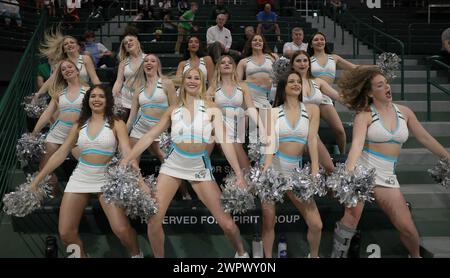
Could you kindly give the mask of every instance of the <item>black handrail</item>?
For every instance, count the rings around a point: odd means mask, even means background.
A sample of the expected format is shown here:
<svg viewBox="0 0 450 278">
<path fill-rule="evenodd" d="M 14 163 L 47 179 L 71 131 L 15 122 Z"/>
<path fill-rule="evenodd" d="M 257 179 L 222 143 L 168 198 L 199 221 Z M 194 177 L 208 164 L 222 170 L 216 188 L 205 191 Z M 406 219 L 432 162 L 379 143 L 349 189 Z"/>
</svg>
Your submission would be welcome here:
<svg viewBox="0 0 450 278">
<path fill-rule="evenodd" d="M 441 67 L 445 69 L 450 73 L 450 65 L 445 64 L 444 62 L 440 61 L 441 56 L 429 56 L 431 57 L 427 57 L 427 107 L 427 120 L 430 121 L 431 119 L 431 85 L 432 85 L 440 90 L 444 93 L 448 95 L 450 95 L 450 90 L 449 90 L 445 88 L 440 84 L 436 81 L 431 79 L 430 70 L 431 72 L 431 67 L 434 65 Z"/>
</svg>

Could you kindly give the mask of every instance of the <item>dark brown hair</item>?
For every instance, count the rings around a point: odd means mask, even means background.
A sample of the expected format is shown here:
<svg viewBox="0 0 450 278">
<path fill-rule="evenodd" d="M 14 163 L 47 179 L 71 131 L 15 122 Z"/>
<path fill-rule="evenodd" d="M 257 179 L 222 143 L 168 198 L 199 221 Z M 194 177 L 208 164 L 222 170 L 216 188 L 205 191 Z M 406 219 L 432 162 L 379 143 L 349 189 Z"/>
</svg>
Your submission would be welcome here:
<svg viewBox="0 0 450 278">
<path fill-rule="evenodd" d="M 114 124 L 114 120 L 120 119 L 116 117 L 113 112 L 114 100 L 112 93 L 110 88 L 102 85 L 94 85 L 87 91 L 83 99 L 82 103 L 82 107 L 80 115 L 78 122 L 80 129 L 92 115 L 92 111 L 89 105 L 89 101 L 91 93 L 95 89 L 100 89 L 105 93 L 106 103 L 105 107 L 104 116 L 107 120 L 112 130 Z"/>
<path fill-rule="evenodd" d="M 252 47 L 251 45 L 253 40 L 255 36 L 259 36 L 262 38 L 263 42 L 263 48 L 262 52 L 265 54 L 269 54 L 271 57 L 275 59 L 275 56 L 271 53 L 273 53 L 270 48 L 265 38 L 262 34 L 255 34 L 250 38 L 249 38 L 245 44 L 243 52 L 243 56 L 244 58 L 247 57 L 252 56 L 253 52 L 252 51 Z"/>
<path fill-rule="evenodd" d="M 290 67 L 291 71 L 295 71 L 293 67 L 294 63 L 296 57 L 302 54 L 306 56 L 308 58 L 309 66 L 307 72 L 307 78 L 310 79 L 314 78 L 311 72 L 311 60 L 310 56 L 307 52 L 303 50 L 299 50 L 299 51 L 294 52 L 290 61 Z"/>
<path fill-rule="evenodd" d="M 287 74 L 285 80 L 284 78 L 279 80 L 277 84 L 276 94 L 273 107 L 276 107 L 284 104 L 286 100 L 286 95 L 285 90 L 289 76 L 292 74 L 296 74 L 300 79 L 301 84 L 302 82 L 301 74 L 295 71 L 292 71 Z M 300 103 L 302 101 L 303 87 L 303 83 L 302 86 L 302 91 L 299 96 L 298 99 Z"/>
<path fill-rule="evenodd" d="M 372 85 L 371 83 L 372 79 L 378 75 L 384 75 L 379 68 L 374 66 L 375 67 L 358 67 L 354 69 L 349 71 L 345 71 L 341 77 L 338 81 L 338 85 L 341 91 L 343 102 L 349 109 L 354 110 L 358 112 L 367 110 L 369 106 L 373 101 L 368 95 Z"/>
</svg>

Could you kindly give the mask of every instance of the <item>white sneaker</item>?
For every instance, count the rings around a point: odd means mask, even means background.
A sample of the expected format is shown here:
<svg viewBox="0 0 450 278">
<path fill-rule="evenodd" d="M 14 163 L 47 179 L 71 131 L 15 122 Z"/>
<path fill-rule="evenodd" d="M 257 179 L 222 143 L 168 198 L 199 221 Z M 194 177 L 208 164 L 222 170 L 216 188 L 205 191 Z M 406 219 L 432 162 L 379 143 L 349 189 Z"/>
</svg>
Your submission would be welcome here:
<svg viewBox="0 0 450 278">
<path fill-rule="evenodd" d="M 236 252 L 234 258 L 250 258 L 248 253 L 247 252 L 243 252 L 245 253 L 241 256 L 239 256 L 238 252 Z"/>
<path fill-rule="evenodd" d="M 139 254 L 131 256 L 131 258 L 144 258 L 143 252 L 141 251 L 140 250 Z"/>
<path fill-rule="evenodd" d="M 311 257 L 310 252 L 307 257 L 308 258 L 321 258 L 319 256 L 315 257 Z"/>
</svg>

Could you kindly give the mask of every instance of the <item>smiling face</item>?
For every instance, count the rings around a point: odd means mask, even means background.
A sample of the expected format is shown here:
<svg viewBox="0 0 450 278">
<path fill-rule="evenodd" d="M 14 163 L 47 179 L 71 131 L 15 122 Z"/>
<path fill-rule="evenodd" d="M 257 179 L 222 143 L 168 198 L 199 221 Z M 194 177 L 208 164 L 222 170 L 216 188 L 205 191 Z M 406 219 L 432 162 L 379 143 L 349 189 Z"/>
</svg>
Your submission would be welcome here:
<svg viewBox="0 0 450 278">
<path fill-rule="evenodd" d="M 191 52 L 196 52 L 198 51 L 200 46 L 200 42 L 198 38 L 196 37 L 191 37 L 188 42 L 188 50 Z"/>
<path fill-rule="evenodd" d="M 234 64 L 231 59 L 230 57 L 226 56 L 220 60 L 219 70 L 221 74 L 232 74 L 234 69 Z"/>
<path fill-rule="evenodd" d="M 79 46 L 77 42 L 74 38 L 68 37 L 64 39 L 63 44 L 63 49 L 64 53 L 68 54 L 73 53 L 78 53 L 79 51 Z"/>
<path fill-rule="evenodd" d="M 264 46 L 264 42 L 262 37 L 259 35 L 255 35 L 252 40 L 251 43 L 251 45 L 252 49 L 257 50 L 262 50 Z"/>
<path fill-rule="evenodd" d="M 324 36 L 321 34 L 316 34 L 313 38 L 311 42 L 313 50 L 322 50 L 324 49 L 326 44 L 326 40 Z"/>
<path fill-rule="evenodd" d="M 158 60 L 154 55 L 150 54 L 144 57 L 144 71 L 147 76 L 153 76 L 157 74 L 159 66 Z"/>
<path fill-rule="evenodd" d="M 384 103 L 388 102 L 392 102 L 392 95 L 391 88 L 386 78 L 382 75 L 379 74 L 377 75 L 371 79 L 371 87 L 368 93 L 369 97 L 370 97 L 375 101 L 381 102 Z"/>
<path fill-rule="evenodd" d="M 296 73 L 292 73 L 288 76 L 286 86 L 285 85 L 285 90 L 286 96 L 293 96 L 297 97 L 301 95 L 302 91 L 302 80 L 300 76 Z"/>
<path fill-rule="evenodd" d="M 95 113 L 104 113 L 106 105 L 106 98 L 105 93 L 102 89 L 98 88 L 94 88 L 91 92 L 90 96 L 89 97 L 89 108 L 90 106 L 92 112 Z"/>
<path fill-rule="evenodd" d="M 61 73 L 64 79 L 67 80 L 77 78 L 79 74 L 79 72 L 75 64 L 69 61 L 64 61 L 61 63 L 60 70 L 61 68 Z"/>
<path fill-rule="evenodd" d="M 310 61 L 308 57 L 304 54 L 300 54 L 294 57 L 292 68 L 295 71 L 301 74 L 307 73 L 308 70 L 310 66 Z"/>
<path fill-rule="evenodd" d="M 192 96 L 197 97 L 201 91 L 202 85 L 202 79 L 200 73 L 198 69 L 194 68 L 195 69 L 190 70 L 185 74 L 183 82 L 184 86 L 184 89 L 187 94 Z"/>
<path fill-rule="evenodd" d="M 139 46 L 139 44 L 137 38 L 133 36 L 129 36 L 128 34 L 123 40 L 123 44 L 125 48 L 126 52 L 135 51 L 133 50 L 138 50 Z"/>
</svg>

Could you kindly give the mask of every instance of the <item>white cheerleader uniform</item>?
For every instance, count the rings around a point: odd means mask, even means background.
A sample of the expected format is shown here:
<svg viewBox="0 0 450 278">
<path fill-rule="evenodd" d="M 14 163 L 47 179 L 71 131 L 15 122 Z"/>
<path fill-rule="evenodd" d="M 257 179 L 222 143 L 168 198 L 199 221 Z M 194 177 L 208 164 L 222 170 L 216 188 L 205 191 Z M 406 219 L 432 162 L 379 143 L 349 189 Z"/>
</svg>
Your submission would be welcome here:
<svg viewBox="0 0 450 278">
<path fill-rule="evenodd" d="M 117 145 L 117 141 L 114 133 L 109 124 L 105 121 L 104 125 L 100 132 L 93 138 L 88 135 L 89 123 L 89 119 L 82 127 L 80 130 L 77 144 L 81 152 L 80 159 L 67 184 L 64 192 L 89 193 L 96 193 L 101 192 L 101 187 L 106 184 L 107 180 L 105 175 L 106 171 L 106 164 L 94 164 L 84 160 L 83 156 L 89 154 L 97 154 L 112 157 L 116 151 Z"/>
<path fill-rule="evenodd" d="M 284 109 L 284 105 L 281 105 L 278 117 L 276 121 L 276 127 L 275 131 L 279 142 L 294 142 L 306 145 L 309 131 L 309 119 L 308 114 L 303 103 L 301 103 L 301 115 L 294 127 L 292 127 L 285 113 Z M 288 155 L 278 150 L 274 155 L 271 166 L 273 169 L 281 173 L 286 177 L 290 176 L 291 172 L 294 168 L 302 168 L 302 156 L 294 156 Z"/>
<path fill-rule="evenodd" d="M 366 145 L 357 163 L 367 167 L 376 169 L 375 184 L 380 186 L 396 188 L 399 188 L 399 183 L 395 174 L 395 169 L 398 158 L 385 155 L 370 149 L 370 144 L 376 143 L 377 144 L 396 144 L 401 145 L 407 141 L 409 134 L 407 124 L 405 119 L 396 105 L 392 104 L 396 111 L 397 123 L 396 129 L 392 132 L 386 129 L 379 114 L 374 105 L 370 106 L 372 114 L 372 122 L 367 131 L 366 140 Z"/>
<path fill-rule="evenodd" d="M 334 80 L 336 76 L 336 64 L 332 55 L 328 54 L 327 62 L 325 66 L 321 66 L 318 61 L 316 57 L 312 56 L 311 59 L 311 72 L 314 77 L 318 78 L 321 76 L 326 76 L 330 78 L 334 81 Z M 329 105 L 333 105 L 333 102 L 331 98 L 325 95 L 323 95 L 322 102 L 321 104 Z"/>
<path fill-rule="evenodd" d="M 203 101 L 197 101 L 196 105 L 194 118 L 191 122 L 190 112 L 184 107 L 180 106 L 172 112 L 171 119 L 172 124 L 171 129 L 171 136 L 173 144 L 164 161 L 159 172 L 170 176 L 190 181 L 210 181 L 214 180 L 213 171 L 207 150 L 200 152 L 194 153 L 183 151 L 175 145 L 181 143 L 211 143 L 212 124 L 206 111 L 206 107 Z M 185 119 L 190 119 L 187 125 Z"/>
<path fill-rule="evenodd" d="M 312 94 L 309 96 L 303 94 L 302 99 L 303 102 L 312 104 L 319 105 L 322 103 L 323 99 L 323 95 L 319 87 L 315 81 L 313 80 L 309 80 L 310 84 L 310 90 Z"/>
<path fill-rule="evenodd" d="M 80 113 L 84 96 L 86 92 L 82 86 L 80 89 L 78 97 L 74 101 L 69 100 L 67 96 L 68 93 L 67 86 L 59 96 L 58 99 L 59 117 L 64 113 L 72 112 Z M 45 141 L 51 143 L 59 144 L 63 144 L 72 127 L 74 122 L 65 121 L 58 118 L 55 122 L 50 128 Z"/>
<path fill-rule="evenodd" d="M 254 83 L 246 81 L 246 83 L 250 91 L 255 107 L 262 109 L 267 109 L 271 107 L 271 105 L 269 101 L 271 92 L 271 88 L 262 87 Z M 264 63 L 262 65 L 258 65 L 253 62 L 251 57 L 245 58 L 247 59 L 245 76 L 246 74 L 246 80 L 250 76 L 254 74 L 263 72 L 269 74 L 270 77 L 273 77 L 273 67 L 272 69 L 273 62 L 270 55 L 266 54 Z"/>
<path fill-rule="evenodd" d="M 206 83 L 207 81 L 207 71 L 206 64 L 204 58 L 205 57 L 201 57 L 199 63 L 199 67 L 198 65 L 199 70 L 203 73 L 205 81 Z M 183 74 L 185 74 L 188 70 L 192 68 L 192 66 L 189 58 L 184 65 L 183 70 Z"/>
<path fill-rule="evenodd" d="M 245 143 L 245 112 L 242 108 L 243 102 L 243 90 L 238 86 L 234 88 L 233 94 L 231 97 L 227 96 L 225 92 L 220 87 L 216 90 L 214 98 L 215 102 L 220 108 L 223 114 L 226 130 L 226 134 L 227 142 L 232 143 Z"/>
<path fill-rule="evenodd" d="M 132 65 L 130 57 L 128 57 L 125 63 L 124 70 L 124 80 L 125 78 L 121 91 L 121 103 L 124 108 L 131 109 L 132 102 L 134 91 L 134 89 L 125 85 L 126 81 L 130 79 L 135 73 L 135 71 L 132 67 Z M 146 55 L 144 52 L 141 56 L 141 63 L 143 62 Z"/>
<path fill-rule="evenodd" d="M 164 91 L 162 86 L 161 79 L 158 79 L 157 83 L 153 90 L 152 95 L 148 96 L 145 90 L 145 87 L 142 88 L 139 94 L 139 104 L 140 108 L 136 119 L 131 130 L 130 137 L 134 138 L 139 139 L 146 133 L 154 126 L 158 123 L 160 119 L 152 116 L 146 115 L 141 109 L 154 108 L 166 110 L 169 107 L 168 98 Z"/>
</svg>

